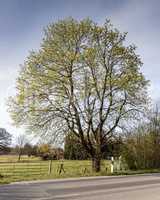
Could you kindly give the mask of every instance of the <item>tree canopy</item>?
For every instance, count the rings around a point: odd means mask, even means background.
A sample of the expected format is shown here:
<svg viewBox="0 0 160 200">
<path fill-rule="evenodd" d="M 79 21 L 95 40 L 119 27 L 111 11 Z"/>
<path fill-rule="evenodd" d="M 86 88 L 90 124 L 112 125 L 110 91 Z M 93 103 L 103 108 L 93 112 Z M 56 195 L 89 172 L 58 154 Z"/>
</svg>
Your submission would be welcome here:
<svg viewBox="0 0 160 200">
<path fill-rule="evenodd" d="M 68 18 L 51 24 L 45 29 L 45 34 L 42 42 L 39 51 L 32 51 L 21 68 L 21 71 L 17 80 L 17 94 L 10 99 L 9 107 L 12 118 L 16 124 L 25 125 L 28 129 L 45 137 L 62 138 L 66 132 L 72 132 L 79 138 L 82 144 L 95 162 L 96 171 L 100 171 L 100 161 L 104 145 L 116 132 L 117 127 L 121 128 L 128 121 L 136 119 L 139 113 L 143 112 L 147 97 L 146 90 L 147 82 L 140 70 L 142 63 L 140 57 L 136 53 L 136 47 L 133 45 L 125 45 L 126 33 L 121 33 L 116 29 L 112 25 L 108 20 L 101 26 L 88 19 L 78 21 L 72 18 Z"/>
</svg>

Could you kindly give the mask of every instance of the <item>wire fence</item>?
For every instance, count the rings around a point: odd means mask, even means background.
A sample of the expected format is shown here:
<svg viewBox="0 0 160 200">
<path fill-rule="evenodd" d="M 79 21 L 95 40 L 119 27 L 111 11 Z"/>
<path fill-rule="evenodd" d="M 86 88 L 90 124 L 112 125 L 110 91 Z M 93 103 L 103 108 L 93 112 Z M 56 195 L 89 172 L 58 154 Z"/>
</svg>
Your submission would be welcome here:
<svg viewBox="0 0 160 200">
<path fill-rule="evenodd" d="M 85 161 L 87 162 L 81 161 L 65 161 L 63 162 L 59 161 L 36 161 L 31 162 L 6 162 L 0 163 L 0 175 L 3 176 L 33 176 L 39 175 L 37 176 L 50 175 L 55 175 L 55 176 L 63 174 L 73 174 L 79 175 L 88 174 L 92 172 L 92 165 L 90 161 Z M 102 164 L 102 169 L 104 170 L 108 170 L 108 162 Z"/>
<path fill-rule="evenodd" d="M 56 177 L 63 176 L 85 176 L 90 175 L 93 173 L 92 169 L 92 165 L 91 161 L 31 161 L 28 162 L 24 161 L 22 162 L 6 162 L 0 163 L 0 177 L 6 176 L 13 177 L 29 177 L 46 176 Z M 111 162 L 109 161 L 103 161 L 101 167 L 101 172 L 104 172 L 105 174 L 110 173 Z M 116 164 L 115 163 L 114 170 L 117 171 L 121 171 L 120 167 Z"/>
</svg>

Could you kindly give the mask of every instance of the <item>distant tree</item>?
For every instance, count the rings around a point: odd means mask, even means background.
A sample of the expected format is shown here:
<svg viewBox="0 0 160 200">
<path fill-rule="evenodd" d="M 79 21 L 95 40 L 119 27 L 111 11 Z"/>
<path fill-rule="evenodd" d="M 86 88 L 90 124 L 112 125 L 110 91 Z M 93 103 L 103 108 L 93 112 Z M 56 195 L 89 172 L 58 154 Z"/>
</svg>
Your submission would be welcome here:
<svg viewBox="0 0 160 200">
<path fill-rule="evenodd" d="M 40 144 L 38 148 L 38 153 L 40 157 L 44 160 L 48 160 L 51 159 L 52 155 L 51 154 L 51 145 L 47 144 Z"/>
<path fill-rule="evenodd" d="M 25 135 L 24 134 L 20 134 L 22 135 L 17 136 L 16 141 L 16 145 L 17 143 L 16 148 L 18 155 L 18 160 L 19 162 L 23 153 L 24 147 L 27 142 L 27 139 Z"/>
<path fill-rule="evenodd" d="M 33 153 L 33 146 L 31 144 L 27 143 L 26 143 L 23 148 L 23 153 L 27 155 L 28 155 L 29 158 Z"/>
<path fill-rule="evenodd" d="M 38 156 L 38 145 L 33 145 L 32 150 L 32 155 L 34 156 Z"/>
<path fill-rule="evenodd" d="M 10 134 L 5 130 L 7 129 L 1 128 L 0 129 L 0 152 L 5 152 L 3 151 L 8 150 L 8 147 L 11 143 L 11 134 Z"/>
<path fill-rule="evenodd" d="M 50 152 L 51 148 L 50 144 L 40 144 L 38 148 L 39 148 L 39 153 L 46 153 Z"/>
<path fill-rule="evenodd" d="M 64 157 L 64 150 L 61 148 L 60 147 L 52 149 L 55 151 L 56 159 L 57 160 L 63 159 Z"/>
<path fill-rule="evenodd" d="M 63 158 L 63 149 L 61 148 L 55 148 L 53 147 L 49 144 L 42 144 L 40 145 L 39 145 L 38 149 L 38 153 L 40 157 L 44 160 L 57 160 Z"/>
<path fill-rule="evenodd" d="M 45 31 L 45 36 L 38 52 L 31 52 L 24 64 L 17 80 L 17 91 L 16 96 L 10 99 L 9 105 L 12 118 L 16 124 L 24 125 L 33 131 L 46 137 L 51 131 L 54 136 L 59 138 L 67 132 L 73 132 L 91 157 L 93 165 L 93 170 L 100 171 L 100 165 L 103 153 L 103 147 L 109 139 L 115 134 L 117 127 L 121 128 L 122 124 L 132 123 L 131 120 L 135 120 L 144 109 L 146 102 L 146 87 L 148 83 L 140 70 L 142 63 L 134 45 L 126 45 L 126 33 L 121 33 L 111 25 L 107 19 L 104 25 L 99 25 L 88 19 L 79 21 L 69 18 L 49 25 Z"/>
</svg>

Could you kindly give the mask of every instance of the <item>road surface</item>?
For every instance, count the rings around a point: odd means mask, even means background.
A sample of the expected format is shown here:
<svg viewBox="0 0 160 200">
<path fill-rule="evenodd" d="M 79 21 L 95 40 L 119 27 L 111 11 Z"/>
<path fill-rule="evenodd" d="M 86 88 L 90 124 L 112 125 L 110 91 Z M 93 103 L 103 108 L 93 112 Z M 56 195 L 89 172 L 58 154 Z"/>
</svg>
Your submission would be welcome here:
<svg viewBox="0 0 160 200">
<path fill-rule="evenodd" d="M 160 200 L 160 174 L 151 174 L 149 175 L 145 175 L 114 177 L 99 177 L 87 178 L 58 180 L 44 181 L 30 182 L 16 183 L 8 185 L 4 185 L 0 186 L 0 200 L 10 200 L 8 199 L 15 200 L 106 200 L 110 199 L 115 200 Z"/>
</svg>

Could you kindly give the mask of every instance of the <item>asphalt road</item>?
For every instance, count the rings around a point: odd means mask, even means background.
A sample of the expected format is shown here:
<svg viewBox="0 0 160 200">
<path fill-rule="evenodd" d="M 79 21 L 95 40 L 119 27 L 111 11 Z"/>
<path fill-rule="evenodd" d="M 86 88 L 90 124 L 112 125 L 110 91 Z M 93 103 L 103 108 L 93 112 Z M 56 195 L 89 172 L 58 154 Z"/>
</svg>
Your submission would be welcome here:
<svg viewBox="0 0 160 200">
<path fill-rule="evenodd" d="M 0 200 L 10 200 L 8 199 L 15 200 L 106 200 L 110 199 L 115 200 L 160 200 L 160 174 L 151 174 L 149 175 L 132 176 L 114 177 L 103 177 L 89 178 L 54 180 L 48 181 L 30 182 L 16 183 L 8 185 L 4 185 L 0 186 Z"/>
</svg>

